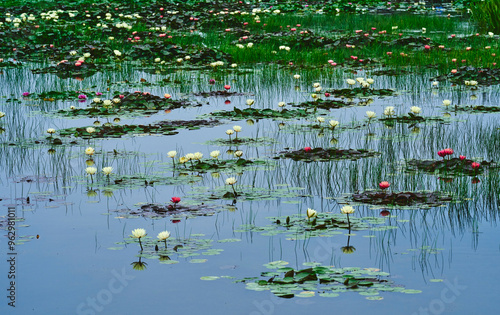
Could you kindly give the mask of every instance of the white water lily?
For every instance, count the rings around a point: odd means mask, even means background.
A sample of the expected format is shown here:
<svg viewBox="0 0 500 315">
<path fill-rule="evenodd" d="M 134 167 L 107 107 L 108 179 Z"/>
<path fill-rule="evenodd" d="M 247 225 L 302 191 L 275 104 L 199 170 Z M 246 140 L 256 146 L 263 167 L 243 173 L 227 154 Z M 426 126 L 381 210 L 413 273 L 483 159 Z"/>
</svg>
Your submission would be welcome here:
<svg viewBox="0 0 500 315">
<path fill-rule="evenodd" d="M 374 82 L 374 80 L 370 78 L 365 81 L 369 84 L 373 84 Z"/>
<path fill-rule="evenodd" d="M 85 170 L 87 174 L 92 175 L 93 175 L 97 172 L 97 168 L 95 167 L 87 167 Z"/>
<path fill-rule="evenodd" d="M 285 107 L 286 105 L 286 103 L 284 102 L 279 102 L 278 105 L 280 107 Z"/>
<path fill-rule="evenodd" d="M 105 174 L 103 175 L 109 176 L 113 171 L 113 167 L 107 166 L 109 167 L 104 167 L 102 170 L 102 172 Z"/>
<path fill-rule="evenodd" d="M 195 152 L 197 153 L 194 153 L 194 157 L 192 158 L 195 160 L 201 160 L 201 159 L 203 156 L 203 154 L 199 152 Z"/>
<path fill-rule="evenodd" d="M 239 150 L 234 153 L 235 157 L 236 157 L 240 158 L 243 154 L 244 153 L 240 150 Z"/>
<path fill-rule="evenodd" d="M 57 131 L 55 129 L 51 128 L 50 128 L 45 131 L 51 135 L 55 133 Z"/>
<path fill-rule="evenodd" d="M 369 119 L 372 119 L 376 117 L 376 113 L 372 111 L 367 111 L 366 114 Z"/>
<path fill-rule="evenodd" d="M 448 106 L 451 105 L 451 101 L 449 100 L 443 100 L 443 104 L 444 106 Z"/>
<path fill-rule="evenodd" d="M 356 83 L 356 81 L 352 79 L 347 79 L 346 82 L 350 85 L 355 85 Z"/>
<path fill-rule="evenodd" d="M 313 210 L 315 209 L 308 208 L 307 210 L 307 214 L 306 212 L 308 219 L 309 219 L 313 217 L 316 217 L 317 215 L 317 211 Z"/>
<path fill-rule="evenodd" d="M 193 160 L 195 156 L 193 153 L 189 153 L 185 155 L 185 158 L 188 160 Z"/>
<path fill-rule="evenodd" d="M 231 129 L 227 129 L 229 130 L 226 130 L 226 134 L 228 135 L 232 135 L 234 132 L 235 131 Z"/>
<path fill-rule="evenodd" d="M 237 181 L 235 177 L 229 177 L 231 178 L 227 178 L 225 181 L 226 185 L 234 185 Z"/>
<path fill-rule="evenodd" d="M 141 228 L 137 228 L 139 229 L 134 229 L 132 232 L 132 233 L 131 237 L 135 238 L 139 238 L 139 239 L 146 236 L 147 234 L 146 235 L 146 230 Z"/>
<path fill-rule="evenodd" d="M 341 213 L 346 214 L 351 214 L 355 212 L 354 208 L 351 206 L 345 205 L 347 206 L 342 207 L 341 209 Z"/>
<path fill-rule="evenodd" d="M 315 88 L 317 88 L 321 86 L 320 83 L 314 83 L 313 86 Z"/>
<path fill-rule="evenodd" d="M 4 117 L 6 114 L 5 113 L 0 111 L 0 118 Z"/>
<path fill-rule="evenodd" d="M 421 108 L 416 106 L 412 106 L 410 109 L 411 112 L 415 114 L 419 114 L 421 112 Z"/>
<path fill-rule="evenodd" d="M 323 123 L 325 120 L 325 118 L 323 117 L 319 117 L 321 116 L 317 117 L 316 119 L 319 123 Z"/>
<path fill-rule="evenodd" d="M 219 150 L 215 150 L 211 152 L 210 155 L 211 157 L 217 159 L 219 157 L 220 153 L 220 152 Z"/>
<path fill-rule="evenodd" d="M 157 236 L 158 240 L 163 241 L 169 238 L 170 236 L 170 232 L 168 231 L 162 231 L 164 232 L 160 232 Z"/>
<path fill-rule="evenodd" d="M 298 74 L 296 74 L 292 77 L 294 77 L 294 79 L 300 79 L 301 76 Z"/>
<path fill-rule="evenodd" d="M 339 121 L 334 120 L 330 120 L 329 123 L 332 128 L 334 128 L 338 126 L 339 125 Z"/>
<path fill-rule="evenodd" d="M 233 125 L 233 130 L 236 132 L 240 132 L 242 129 L 242 127 L 237 125 L 235 125 L 234 127 Z"/>
<path fill-rule="evenodd" d="M 89 147 L 85 149 L 85 154 L 88 155 L 92 156 L 95 152 L 95 150 L 91 147 Z"/>
<path fill-rule="evenodd" d="M 175 158 L 177 154 L 177 151 L 173 150 L 171 151 L 170 151 L 166 154 L 171 158 Z"/>
<path fill-rule="evenodd" d="M 394 107 L 392 106 L 387 106 L 384 110 L 384 115 L 389 116 L 391 116 L 395 114 Z"/>
<path fill-rule="evenodd" d="M 246 102 L 247 105 L 249 106 L 253 105 L 255 101 L 253 100 L 255 99 L 247 99 Z"/>
<path fill-rule="evenodd" d="M 112 101 L 110 100 L 104 100 L 103 103 L 104 106 L 108 106 L 112 105 Z"/>
</svg>

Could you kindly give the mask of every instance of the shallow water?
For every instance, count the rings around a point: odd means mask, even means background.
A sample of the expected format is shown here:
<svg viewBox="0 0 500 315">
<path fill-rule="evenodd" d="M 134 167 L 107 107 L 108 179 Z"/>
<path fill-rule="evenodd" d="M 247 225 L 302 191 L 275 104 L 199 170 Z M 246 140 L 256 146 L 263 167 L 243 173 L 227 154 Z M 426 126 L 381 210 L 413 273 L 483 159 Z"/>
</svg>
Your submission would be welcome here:
<svg viewBox="0 0 500 315">
<path fill-rule="evenodd" d="M 4 70 L 1 80 L 0 110 L 8 114 L 2 120 L 0 175 L 2 215 L 6 217 L 10 206 L 16 214 L 17 242 L 24 236 L 31 236 L 28 242 L 14 246 L 17 255 L 9 255 L 6 237 L 1 243 L 2 257 L 15 257 L 16 281 L 16 307 L 14 311 L 4 300 L 0 307 L 1 313 L 38 314 L 131 314 L 146 310 L 151 314 L 168 311 L 174 314 L 219 313 L 221 309 L 230 314 L 284 314 L 310 312 L 371 313 L 420 314 L 449 314 L 497 313 L 489 291 L 497 276 L 494 270 L 499 257 L 498 228 L 498 181 L 494 170 L 479 176 L 480 182 L 474 185 L 469 176 L 457 177 L 450 184 L 434 175 L 403 173 L 401 168 L 405 159 L 437 159 L 437 150 L 452 146 L 456 153 L 479 160 L 498 160 L 500 156 L 487 131 L 496 130 L 497 114 L 473 114 L 455 113 L 441 105 L 446 98 L 459 105 L 495 105 L 499 103 L 498 87 L 482 87 L 476 91 L 442 84 L 439 89 L 432 89 L 429 79 L 438 73 L 432 71 L 396 77 L 375 77 L 374 88 L 393 88 L 399 92 L 395 97 L 374 98 L 370 106 L 357 106 L 333 110 L 326 116 L 340 121 L 342 127 L 366 122 L 365 111 L 372 110 L 381 116 L 385 106 L 395 106 L 397 113 L 407 113 L 412 105 L 421 107 L 423 116 L 440 116 L 451 113 L 444 123 L 421 123 L 412 128 L 403 123 L 387 129 L 383 123 L 372 122 L 370 127 L 322 132 L 293 128 L 294 124 L 315 125 L 314 118 L 293 121 L 261 120 L 252 123 L 225 121 L 224 125 L 196 130 L 181 130 L 174 136 L 137 135 L 105 140 L 79 140 L 77 145 L 54 146 L 55 153 L 49 153 L 50 146 L 33 143 L 44 138 L 47 127 L 57 129 L 92 125 L 94 118 L 70 119 L 55 117 L 51 112 L 71 106 L 88 106 L 92 97 L 82 104 L 75 101 L 40 101 L 22 97 L 23 92 L 37 93 L 56 90 L 80 90 L 104 93 L 102 99 L 111 98 L 113 91 L 141 91 L 160 96 L 168 92 L 176 99 L 184 97 L 206 103 L 202 106 L 159 113 L 150 117 L 122 118 L 120 124 L 147 124 L 162 120 L 193 119 L 214 111 L 245 107 L 247 98 L 255 99 L 254 108 L 277 108 L 278 102 L 295 103 L 311 100 L 312 84 L 319 81 L 324 89 L 346 87 L 345 78 L 370 77 L 361 71 L 349 77 L 340 70 L 291 71 L 268 67 L 248 69 L 247 73 L 185 71 L 167 75 L 182 82 L 162 87 L 119 87 L 110 83 L 127 80 L 136 84 L 142 78 L 154 83 L 166 77 L 126 67 L 120 71 L 99 73 L 82 81 L 59 79 L 52 75 L 32 75 L 28 68 Z M 460 200 L 428 209 L 392 209 L 379 231 L 346 231 L 325 237 L 255 232 L 243 232 L 243 225 L 267 226 L 272 223 L 269 217 L 305 214 L 307 208 L 338 213 L 342 205 L 335 199 L 345 194 L 376 188 L 381 180 L 389 181 L 393 190 L 451 192 Z M 233 280 L 258 276 L 267 269 L 262 264 L 283 259 L 296 269 L 306 268 L 303 263 L 313 262 L 340 267 L 378 268 L 387 273 L 396 286 L 423 291 L 417 294 L 379 292 L 383 300 L 372 301 L 354 291 L 342 293 L 337 297 L 278 298 L 268 291 L 251 291 Z M 85 147 L 96 147 L 96 167 L 112 165 L 117 175 L 174 176 L 166 152 L 173 150 L 185 153 L 200 151 L 208 158 L 211 150 L 227 151 L 228 147 L 205 144 L 210 140 L 227 138 L 225 130 L 235 125 L 242 125 L 241 137 L 268 137 L 276 142 L 265 146 L 240 146 L 246 158 L 265 158 L 269 164 L 261 169 L 224 173 L 218 178 L 210 173 L 200 174 L 196 182 L 179 185 L 159 185 L 108 189 L 105 178 L 92 183 L 85 173 Z M 191 192 L 196 189 L 206 196 L 224 188 L 224 179 L 231 176 L 238 177 L 238 187 L 248 193 L 258 188 L 275 193 L 269 197 L 252 200 L 203 200 L 214 204 L 215 211 L 210 215 L 193 218 L 179 217 L 180 223 L 168 218 L 127 218 L 123 209 L 137 209 L 141 203 L 168 203 L 172 196 L 180 196 L 184 202 L 200 203 Z M 131 264 L 139 260 L 139 244 L 119 244 L 136 228 L 145 228 L 151 238 L 165 229 L 172 232 L 172 238 L 196 237 L 211 240 L 210 248 L 223 250 L 218 254 L 183 257 L 178 253 L 169 258 L 177 264 L 165 264 L 157 258 L 142 257 L 141 261 L 147 263 L 144 270 L 135 270 Z M 309 163 L 270 159 L 285 148 L 332 147 L 371 149 L 383 153 L 378 158 Z M 223 84 L 231 84 L 231 90 L 250 94 L 241 96 L 203 98 L 192 96 L 191 92 L 223 89 Z M 381 207 L 355 206 L 353 217 L 380 217 Z M 7 259 L 1 259 L 2 287 L 9 287 Z M 229 276 L 235 279 L 199 280 L 203 276 Z M 341 250 L 348 244 L 356 249 L 350 255 Z M 5 102 L 12 97 L 19 99 L 20 103 Z M 299 81 L 292 79 L 295 72 L 302 76 Z M 213 76 L 217 81 L 214 86 L 207 83 Z M 285 196 L 285 190 L 300 187 Z M 207 259 L 200 264 L 191 259 Z"/>
</svg>

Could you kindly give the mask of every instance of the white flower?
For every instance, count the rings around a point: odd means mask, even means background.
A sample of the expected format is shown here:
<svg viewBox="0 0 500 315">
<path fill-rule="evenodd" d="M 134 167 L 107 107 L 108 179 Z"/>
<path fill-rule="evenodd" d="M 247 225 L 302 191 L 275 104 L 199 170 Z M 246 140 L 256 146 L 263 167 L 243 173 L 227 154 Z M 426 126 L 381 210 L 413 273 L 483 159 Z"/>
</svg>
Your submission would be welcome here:
<svg viewBox="0 0 500 315">
<path fill-rule="evenodd" d="M 321 84 L 319 83 L 314 83 L 313 86 L 315 88 L 317 88 L 321 86 Z"/>
<path fill-rule="evenodd" d="M 72 52 L 71 50 L 69 54 L 72 56 L 76 55 L 77 53 L 77 52 L 73 50 Z"/>
<path fill-rule="evenodd" d="M 108 106 L 112 105 L 112 101 L 110 100 L 104 100 L 103 104 L 104 106 Z"/>
<path fill-rule="evenodd" d="M 434 87 L 438 87 L 439 86 L 439 82 L 437 81 L 433 81 L 432 84 Z"/>
<path fill-rule="evenodd" d="M 194 155 L 193 159 L 198 160 L 200 160 L 203 156 L 203 154 L 199 152 L 195 152 L 197 153 L 194 153 Z"/>
<path fill-rule="evenodd" d="M 477 81 L 473 80 L 472 80 L 469 82 L 471 86 L 475 86 L 479 83 Z"/>
<path fill-rule="evenodd" d="M 194 159 L 194 154 L 193 153 L 189 153 L 184 156 L 188 159 L 186 160 L 190 160 Z"/>
<path fill-rule="evenodd" d="M 360 77 L 356 78 L 356 80 L 359 84 L 360 83 L 364 82 L 364 78 Z"/>
<path fill-rule="evenodd" d="M 232 69 L 233 68 L 236 68 L 238 65 L 235 63 L 231 64 Z"/>
<path fill-rule="evenodd" d="M 287 47 L 283 45 L 281 46 L 279 46 L 279 50 L 283 50 Z"/>
<path fill-rule="evenodd" d="M 158 240 L 165 240 L 169 238 L 170 236 L 170 232 L 168 231 L 162 231 L 164 232 L 160 232 L 157 236 Z"/>
<path fill-rule="evenodd" d="M 286 103 L 284 102 L 279 102 L 278 105 L 280 107 L 285 107 L 286 105 Z"/>
<path fill-rule="evenodd" d="M 132 231 L 132 235 L 130 235 L 134 238 L 141 238 L 146 236 L 146 231 L 145 229 L 139 228 L 140 229 L 136 229 Z"/>
<path fill-rule="evenodd" d="M 91 127 L 87 127 L 86 130 L 86 132 L 91 134 L 95 132 L 97 130 L 95 128 Z"/>
<path fill-rule="evenodd" d="M 373 84 L 374 82 L 374 80 L 370 78 L 365 81 L 369 84 Z"/>
<path fill-rule="evenodd" d="M 325 120 L 325 118 L 323 117 L 317 117 L 316 119 L 319 123 L 323 123 Z"/>
<path fill-rule="evenodd" d="M 236 48 L 237 47 L 241 49 L 244 49 L 246 47 L 244 45 L 240 44 L 236 44 Z"/>
<path fill-rule="evenodd" d="M 176 60 L 178 63 L 181 63 L 185 60 L 183 58 L 179 58 Z"/>
<path fill-rule="evenodd" d="M 309 218 L 316 217 L 317 215 L 317 211 L 313 210 L 315 209 L 308 208 L 307 211 L 307 217 Z"/>
<path fill-rule="evenodd" d="M 99 98 L 94 98 L 93 101 L 95 103 L 100 103 L 101 101 L 101 99 Z"/>
<path fill-rule="evenodd" d="M 155 58 L 154 61 L 156 63 L 158 63 L 162 60 L 159 58 Z"/>
<path fill-rule="evenodd" d="M 166 154 L 171 158 L 175 158 L 176 154 L 177 156 L 177 151 L 173 150 L 171 151 L 170 151 Z"/>
<path fill-rule="evenodd" d="M 242 128 L 241 126 L 235 125 L 234 127 L 233 125 L 233 130 L 236 132 L 240 132 Z"/>
<path fill-rule="evenodd" d="M 347 206 L 345 206 L 341 208 L 341 213 L 346 214 L 350 214 L 354 213 L 355 209 L 351 206 L 345 205 Z"/>
<path fill-rule="evenodd" d="M 316 93 L 317 92 L 320 92 L 322 89 L 322 87 L 319 87 L 315 88 Z"/>
<path fill-rule="evenodd" d="M 232 135 L 234 132 L 235 131 L 231 129 L 227 129 L 229 130 L 226 130 L 226 134 L 228 135 Z"/>
<path fill-rule="evenodd" d="M 192 58 L 190 56 L 186 56 L 185 55 L 184 60 L 189 60 Z"/>
<path fill-rule="evenodd" d="M 247 105 L 249 106 L 253 105 L 255 101 L 253 100 L 255 99 L 247 99 L 246 102 Z"/>
<path fill-rule="evenodd" d="M 346 82 L 350 85 L 355 85 L 356 83 L 356 81 L 352 79 L 347 79 Z"/>
<path fill-rule="evenodd" d="M 89 147 L 85 149 L 85 154 L 88 155 L 92 156 L 95 152 L 95 150 L 91 147 Z"/>
<path fill-rule="evenodd" d="M 87 167 L 85 170 L 87 174 L 92 175 L 93 175 L 97 172 L 97 168 L 95 167 Z"/>
<path fill-rule="evenodd" d="M 394 107 L 392 106 L 387 106 L 384 110 L 384 115 L 389 116 L 391 116 L 395 114 Z"/>
<path fill-rule="evenodd" d="M 375 118 L 376 117 L 376 113 L 372 111 L 367 111 L 366 114 L 369 119 Z"/>
<path fill-rule="evenodd" d="M 108 176 L 112 173 L 113 169 L 113 167 L 111 167 L 107 166 L 109 167 L 104 167 L 102 170 L 102 171 L 104 174 L 104 175 Z"/>
<path fill-rule="evenodd" d="M 253 47 L 253 43 L 248 43 L 247 46 L 247 48 L 252 48 Z"/>
<path fill-rule="evenodd" d="M 5 113 L 0 111 L 0 118 L 4 117 L 5 115 Z"/>
<path fill-rule="evenodd" d="M 236 157 L 240 158 L 243 154 L 244 153 L 240 150 L 239 150 L 234 153 L 235 157 Z"/>
<path fill-rule="evenodd" d="M 419 114 L 421 112 L 421 108 L 416 106 L 412 106 L 410 109 L 412 113 L 417 114 Z"/>
<path fill-rule="evenodd" d="M 116 56 L 119 57 L 123 54 L 118 50 L 115 50 L 113 51 Z"/>
<path fill-rule="evenodd" d="M 220 152 L 219 150 L 215 150 L 211 152 L 210 155 L 211 157 L 217 159 L 219 157 L 220 153 Z"/>
<path fill-rule="evenodd" d="M 48 128 L 46 132 L 50 134 L 53 134 L 57 131 L 55 129 L 51 128 L 49 128 L 49 130 Z"/>
<path fill-rule="evenodd" d="M 334 128 L 339 125 L 339 121 L 334 120 L 330 120 L 329 123 L 332 128 Z"/>
<path fill-rule="evenodd" d="M 122 101 L 118 98 L 114 98 L 112 101 L 116 104 L 120 103 Z"/>
<path fill-rule="evenodd" d="M 86 58 L 88 58 L 92 55 L 89 53 L 84 53 L 83 57 Z"/>
<path fill-rule="evenodd" d="M 296 74 L 292 77 L 294 77 L 294 79 L 300 79 L 301 76 L 298 74 Z"/>
<path fill-rule="evenodd" d="M 443 100 L 443 104 L 444 106 L 448 106 L 451 105 L 451 101 L 449 100 Z"/>
<path fill-rule="evenodd" d="M 235 177 L 229 177 L 231 178 L 227 178 L 225 181 L 226 185 L 234 185 L 237 181 Z"/>
</svg>

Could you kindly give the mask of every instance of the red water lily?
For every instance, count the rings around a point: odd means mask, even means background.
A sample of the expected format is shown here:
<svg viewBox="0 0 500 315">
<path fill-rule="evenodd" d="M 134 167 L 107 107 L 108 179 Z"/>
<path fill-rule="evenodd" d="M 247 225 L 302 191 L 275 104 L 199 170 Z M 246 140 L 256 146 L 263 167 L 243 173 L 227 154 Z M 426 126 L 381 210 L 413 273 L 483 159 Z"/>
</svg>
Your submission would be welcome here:
<svg viewBox="0 0 500 315">
<path fill-rule="evenodd" d="M 305 147 L 304 150 L 306 152 L 311 152 L 312 151 L 311 147 Z"/>
<path fill-rule="evenodd" d="M 386 189 L 390 187 L 390 183 L 386 181 L 383 181 L 379 183 L 379 187 L 382 189 Z"/>
<path fill-rule="evenodd" d="M 171 200 L 174 204 L 176 204 L 180 202 L 181 200 L 181 198 L 179 197 L 172 197 Z"/>
</svg>

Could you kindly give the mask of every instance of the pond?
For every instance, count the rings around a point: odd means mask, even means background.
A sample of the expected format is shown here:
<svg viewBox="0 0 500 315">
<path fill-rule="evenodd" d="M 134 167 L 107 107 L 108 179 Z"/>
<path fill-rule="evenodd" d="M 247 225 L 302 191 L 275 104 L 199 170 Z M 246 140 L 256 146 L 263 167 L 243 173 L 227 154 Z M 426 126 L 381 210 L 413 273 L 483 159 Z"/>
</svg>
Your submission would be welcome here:
<svg viewBox="0 0 500 315">
<path fill-rule="evenodd" d="M 186 314 L 290 314 L 310 312 L 425 314 L 495 314 L 498 304 L 490 299 L 498 259 L 499 141 L 498 35 L 485 33 L 452 6 L 436 10 L 421 4 L 413 8 L 400 4 L 339 6 L 340 15 L 330 12 L 335 6 L 271 3 L 209 3 L 210 11 L 197 1 L 182 4 L 156 3 L 141 8 L 131 3 L 81 5 L 71 2 L 60 12 L 12 5 L 0 13 L 2 40 L 0 71 L 0 182 L 1 284 L 5 294 L 0 305 L 1 314 L 132 314 L 136 312 Z"/>
</svg>

